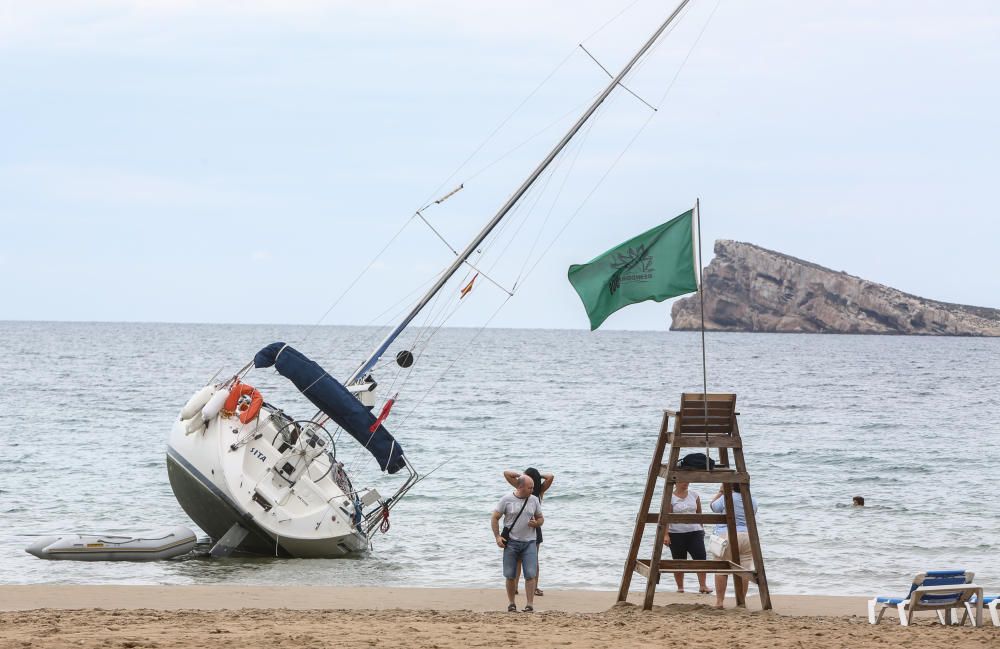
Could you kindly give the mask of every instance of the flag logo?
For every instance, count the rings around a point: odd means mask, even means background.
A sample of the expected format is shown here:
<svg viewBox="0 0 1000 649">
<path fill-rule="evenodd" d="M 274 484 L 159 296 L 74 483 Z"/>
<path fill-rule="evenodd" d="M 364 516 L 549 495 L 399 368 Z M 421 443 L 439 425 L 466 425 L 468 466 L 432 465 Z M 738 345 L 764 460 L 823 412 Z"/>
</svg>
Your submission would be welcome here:
<svg viewBox="0 0 1000 649">
<path fill-rule="evenodd" d="M 610 268 L 614 271 L 609 282 L 609 289 L 612 296 L 620 287 L 622 282 L 646 281 L 653 278 L 653 257 L 648 254 L 645 244 L 641 244 L 636 248 L 629 247 L 625 252 L 615 253 L 610 261 Z"/>
</svg>

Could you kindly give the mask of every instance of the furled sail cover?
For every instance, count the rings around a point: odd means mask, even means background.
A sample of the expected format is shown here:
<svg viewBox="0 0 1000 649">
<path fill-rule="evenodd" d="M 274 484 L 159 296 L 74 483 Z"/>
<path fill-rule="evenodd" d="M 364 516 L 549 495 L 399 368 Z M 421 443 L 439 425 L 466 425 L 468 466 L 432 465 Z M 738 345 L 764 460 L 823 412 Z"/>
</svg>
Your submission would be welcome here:
<svg viewBox="0 0 1000 649">
<path fill-rule="evenodd" d="M 404 467 L 403 450 L 389 432 L 380 424 L 373 434 L 369 430 L 376 420 L 375 416 L 363 405 L 340 383 L 315 362 L 291 347 L 281 342 L 276 342 L 260 350 L 254 357 L 254 367 L 261 368 L 274 366 L 279 373 L 291 381 L 308 399 L 372 453 L 383 471 L 394 474 Z"/>
</svg>

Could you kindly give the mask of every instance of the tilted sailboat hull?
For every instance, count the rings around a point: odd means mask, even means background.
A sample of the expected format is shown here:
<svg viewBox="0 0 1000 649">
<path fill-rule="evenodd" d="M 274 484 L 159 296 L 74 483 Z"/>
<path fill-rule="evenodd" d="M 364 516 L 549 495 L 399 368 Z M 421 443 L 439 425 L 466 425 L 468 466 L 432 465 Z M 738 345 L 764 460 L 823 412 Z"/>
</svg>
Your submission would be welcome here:
<svg viewBox="0 0 1000 649">
<path fill-rule="evenodd" d="M 220 539 L 234 523 L 238 523 L 250 532 L 238 547 L 241 552 L 258 555 L 305 558 L 333 558 L 359 554 L 366 550 L 367 542 L 363 536 L 356 534 L 330 539 L 313 540 L 289 538 L 274 539 L 265 530 L 243 515 L 216 490 L 207 479 L 196 477 L 194 467 L 184 468 L 184 461 L 168 449 L 167 464 L 170 483 L 175 496 L 185 513 L 207 534 L 214 539 Z"/>
<path fill-rule="evenodd" d="M 178 502 L 191 519 L 214 540 L 221 539 L 235 523 L 249 532 L 235 548 L 240 552 L 273 556 L 308 558 L 340 557 L 365 552 L 369 541 L 357 526 L 355 504 L 332 477 L 332 460 L 322 454 L 320 463 L 303 464 L 301 446 L 282 444 L 279 432 L 290 420 L 264 408 L 258 417 L 244 425 L 237 416 L 218 413 L 201 428 L 189 433 L 190 424 L 182 420 L 176 421 L 171 431 L 166 458 L 171 487 Z M 281 468 L 293 464 L 300 465 L 293 481 L 280 474 Z M 286 448 L 279 450 L 272 442 Z"/>
<path fill-rule="evenodd" d="M 240 545 L 240 550 L 254 554 L 273 554 L 277 551 L 282 557 L 291 555 L 275 545 L 274 540 L 251 519 L 248 520 L 222 492 L 175 451 L 168 447 L 167 454 L 167 466 L 170 485 L 178 502 L 187 515 L 212 539 L 220 539 L 233 524 L 238 523 L 250 532 Z"/>
</svg>

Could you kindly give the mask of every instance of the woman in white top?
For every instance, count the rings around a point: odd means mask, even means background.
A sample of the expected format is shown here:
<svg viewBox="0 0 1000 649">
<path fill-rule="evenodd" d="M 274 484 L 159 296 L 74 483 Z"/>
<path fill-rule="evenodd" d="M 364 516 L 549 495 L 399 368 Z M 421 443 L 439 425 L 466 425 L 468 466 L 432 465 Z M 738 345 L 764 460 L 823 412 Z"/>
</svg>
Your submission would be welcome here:
<svg viewBox="0 0 1000 649">
<path fill-rule="evenodd" d="M 694 560 L 706 560 L 706 549 L 704 539 L 704 529 L 700 524 L 692 523 L 671 523 L 664 544 L 670 547 L 672 558 L 676 560 L 687 559 L 688 555 Z M 689 492 L 689 482 L 677 482 L 671 497 L 671 512 L 676 513 L 702 513 L 700 498 L 697 493 Z M 699 593 L 708 594 L 712 592 L 707 585 L 705 572 L 698 572 L 697 576 L 699 583 Z M 683 583 L 684 573 L 675 572 L 674 576 L 677 587 L 677 592 L 684 593 Z"/>
</svg>

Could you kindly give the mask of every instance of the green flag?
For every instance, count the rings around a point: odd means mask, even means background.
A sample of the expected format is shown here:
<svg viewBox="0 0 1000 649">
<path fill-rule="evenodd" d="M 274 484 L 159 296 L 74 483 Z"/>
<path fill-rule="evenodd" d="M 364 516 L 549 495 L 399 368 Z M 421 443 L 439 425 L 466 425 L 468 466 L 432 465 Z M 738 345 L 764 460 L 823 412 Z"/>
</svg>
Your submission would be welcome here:
<svg viewBox="0 0 1000 649">
<path fill-rule="evenodd" d="M 597 329 L 611 314 L 627 305 L 648 300 L 661 301 L 698 290 L 693 234 L 694 210 L 689 210 L 666 223 L 641 234 L 600 255 L 586 264 L 570 266 L 568 272 L 569 281 L 580 296 L 590 320 L 592 330 Z"/>
</svg>

